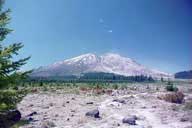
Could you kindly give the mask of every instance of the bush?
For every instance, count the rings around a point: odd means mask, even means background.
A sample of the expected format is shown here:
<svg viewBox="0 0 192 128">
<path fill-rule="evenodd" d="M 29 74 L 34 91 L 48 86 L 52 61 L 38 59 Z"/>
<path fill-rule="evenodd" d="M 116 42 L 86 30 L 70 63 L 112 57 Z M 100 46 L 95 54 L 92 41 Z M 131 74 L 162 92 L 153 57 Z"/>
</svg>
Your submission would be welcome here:
<svg viewBox="0 0 192 128">
<path fill-rule="evenodd" d="M 111 87 L 116 90 L 119 88 L 117 84 L 115 84 Z"/>
<path fill-rule="evenodd" d="M 25 96 L 27 92 L 23 90 L 24 91 L 9 90 L 1 90 L 0 93 L 0 110 L 7 110 L 16 108 L 17 103 L 21 101 L 24 96 Z"/>
<path fill-rule="evenodd" d="M 168 93 L 164 95 L 162 95 L 158 97 L 159 99 L 167 101 L 167 102 L 180 104 L 183 103 L 184 99 L 184 94 L 181 92 L 170 92 L 172 93 Z"/>
<path fill-rule="evenodd" d="M 178 88 L 172 85 L 167 85 L 166 88 L 167 91 L 176 92 L 178 91 Z"/>
</svg>

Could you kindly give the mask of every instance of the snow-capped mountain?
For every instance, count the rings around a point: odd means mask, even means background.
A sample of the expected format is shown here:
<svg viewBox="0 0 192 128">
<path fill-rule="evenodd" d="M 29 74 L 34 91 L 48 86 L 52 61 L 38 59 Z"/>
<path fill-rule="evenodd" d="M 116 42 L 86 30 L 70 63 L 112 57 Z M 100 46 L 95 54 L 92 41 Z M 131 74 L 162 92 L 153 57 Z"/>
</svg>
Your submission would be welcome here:
<svg viewBox="0 0 192 128">
<path fill-rule="evenodd" d="M 120 75 L 128 76 L 132 76 L 141 75 L 150 76 L 158 78 L 163 77 L 170 77 L 171 75 L 167 73 L 156 70 L 150 69 L 144 66 L 129 58 L 123 57 L 118 54 L 110 53 L 105 54 L 100 56 L 94 55 L 96 54 L 88 53 L 90 54 L 85 54 L 74 58 L 54 63 L 54 64 L 36 69 L 31 75 L 33 76 L 40 77 L 59 76 L 77 75 L 78 76 L 83 73 L 96 72 L 112 73 Z"/>
</svg>

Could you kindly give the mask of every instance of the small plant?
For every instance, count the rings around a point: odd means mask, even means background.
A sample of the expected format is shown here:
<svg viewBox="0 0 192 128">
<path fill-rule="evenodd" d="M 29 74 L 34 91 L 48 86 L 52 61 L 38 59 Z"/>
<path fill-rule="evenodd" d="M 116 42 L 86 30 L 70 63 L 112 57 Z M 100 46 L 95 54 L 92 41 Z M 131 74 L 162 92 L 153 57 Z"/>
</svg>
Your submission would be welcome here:
<svg viewBox="0 0 192 128">
<path fill-rule="evenodd" d="M 122 84 L 120 87 L 121 90 L 123 90 L 127 89 L 127 85 L 126 84 Z"/>
<path fill-rule="evenodd" d="M 186 102 L 185 105 L 184 109 L 187 110 L 192 110 L 192 101 L 190 102 Z"/>
<path fill-rule="evenodd" d="M 176 86 L 172 85 L 167 85 L 166 88 L 167 91 L 176 92 L 178 91 L 178 88 Z"/>
<path fill-rule="evenodd" d="M 161 78 L 161 82 L 164 82 L 164 78 L 162 76 Z"/>
<path fill-rule="evenodd" d="M 39 83 L 40 88 L 41 87 L 44 85 L 42 81 Z"/>
<path fill-rule="evenodd" d="M 118 85 L 116 84 L 115 84 L 111 87 L 116 90 L 118 89 Z"/>
<path fill-rule="evenodd" d="M 173 82 L 169 80 L 167 84 L 168 85 L 173 85 Z"/>
<path fill-rule="evenodd" d="M 18 128 L 27 124 L 29 124 L 29 121 L 27 120 L 20 120 L 20 121 L 16 123 L 16 124 L 11 127 L 12 128 Z"/>
<path fill-rule="evenodd" d="M 49 90 L 47 86 L 43 86 L 43 91 L 46 92 Z"/>
</svg>

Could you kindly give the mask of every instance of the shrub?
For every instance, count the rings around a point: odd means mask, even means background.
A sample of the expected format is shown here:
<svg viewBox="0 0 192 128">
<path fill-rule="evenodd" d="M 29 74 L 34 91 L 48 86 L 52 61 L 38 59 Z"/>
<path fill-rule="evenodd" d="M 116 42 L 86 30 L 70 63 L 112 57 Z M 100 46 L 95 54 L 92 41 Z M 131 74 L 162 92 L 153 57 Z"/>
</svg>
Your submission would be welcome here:
<svg viewBox="0 0 192 128">
<path fill-rule="evenodd" d="M 164 100 L 168 102 L 181 104 L 182 102 L 183 104 L 184 98 L 184 94 L 181 92 L 170 92 L 172 93 L 168 93 L 164 95 L 162 95 L 159 97 L 158 98 L 162 100 Z"/>
<path fill-rule="evenodd" d="M 167 91 L 176 92 L 178 91 L 178 88 L 173 85 L 167 85 L 166 88 Z"/>
<path fill-rule="evenodd" d="M 169 80 L 167 84 L 168 85 L 173 85 L 173 82 Z"/>
<path fill-rule="evenodd" d="M 116 90 L 118 89 L 118 85 L 116 84 L 115 84 L 111 87 Z"/>
<path fill-rule="evenodd" d="M 120 87 L 121 90 L 127 89 L 127 85 L 126 84 L 122 84 Z"/>
<path fill-rule="evenodd" d="M 42 81 L 39 83 L 40 88 L 41 87 L 44 85 Z"/>
</svg>

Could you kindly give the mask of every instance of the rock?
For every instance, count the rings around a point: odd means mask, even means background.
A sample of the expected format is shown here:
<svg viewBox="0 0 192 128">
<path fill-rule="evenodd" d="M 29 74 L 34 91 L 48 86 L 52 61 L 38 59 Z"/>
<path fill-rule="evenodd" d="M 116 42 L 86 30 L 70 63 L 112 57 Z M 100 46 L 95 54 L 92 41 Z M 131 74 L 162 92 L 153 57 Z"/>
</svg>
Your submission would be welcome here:
<svg viewBox="0 0 192 128">
<path fill-rule="evenodd" d="M 68 100 L 66 103 L 70 103 Z"/>
<path fill-rule="evenodd" d="M 33 107 L 35 105 L 31 104 L 30 103 L 29 107 Z"/>
<path fill-rule="evenodd" d="M 27 120 L 31 122 L 32 121 L 34 121 L 34 119 L 30 117 L 27 119 Z"/>
<path fill-rule="evenodd" d="M 51 106 L 51 107 L 55 105 L 52 103 L 50 103 L 49 106 Z"/>
<path fill-rule="evenodd" d="M 138 126 L 134 126 L 134 128 L 147 128 L 141 125 L 136 125 Z"/>
<path fill-rule="evenodd" d="M 187 128 L 192 128 L 192 126 L 186 126 L 188 127 L 184 127 Z"/>
<path fill-rule="evenodd" d="M 137 116 L 133 115 L 133 116 L 123 118 L 122 122 L 125 123 L 129 124 L 130 125 L 136 125 L 136 120 L 138 119 Z"/>
<path fill-rule="evenodd" d="M 157 106 L 152 106 L 152 108 L 157 108 Z"/>
<path fill-rule="evenodd" d="M 37 114 L 37 112 L 32 112 L 32 113 L 27 116 L 33 116 Z"/>
<path fill-rule="evenodd" d="M 71 110 L 72 114 L 73 113 L 77 112 L 75 110 Z"/>
<path fill-rule="evenodd" d="M 189 118 L 187 117 L 183 117 L 179 120 L 182 122 L 186 122 L 189 121 Z"/>
<path fill-rule="evenodd" d="M 95 109 L 97 110 L 93 110 L 86 113 L 86 116 L 97 118 L 100 118 L 99 114 L 99 110 Z"/>
<path fill-rule="evenodd" d="M 21 113 L 17 110 L 11 110 L 7 111 L 4 111 L 0 112 L 0 126 L 3 128 L 9 128 L 10 127 L 19 121 L 20 121 L 21 117 Z"/>
<path fill-rule="evenodd" d="M 45 122 L 43 122 L 42 127 L 43 128 L 52 128 L 57 126 L 52 122 L 48 121 L 47 121 Z"/>
<path fill-rule="evenodd" d="M 148 108 L 145 106 L 140 107 L 143 109 L 144 109 Z"/>
<path fill-rule="evenodd" d="M 92 102 L 88 102 L 85 104 L 89 104 L 89 105 L 94 103 Z"/>
<path fill-rule="evenodd" d="M 125 100 L 120 99 L 116 99 L 112 101 L 114 102 L 118 102 L 119 103 L 126 104 Z"/>
</svg>

